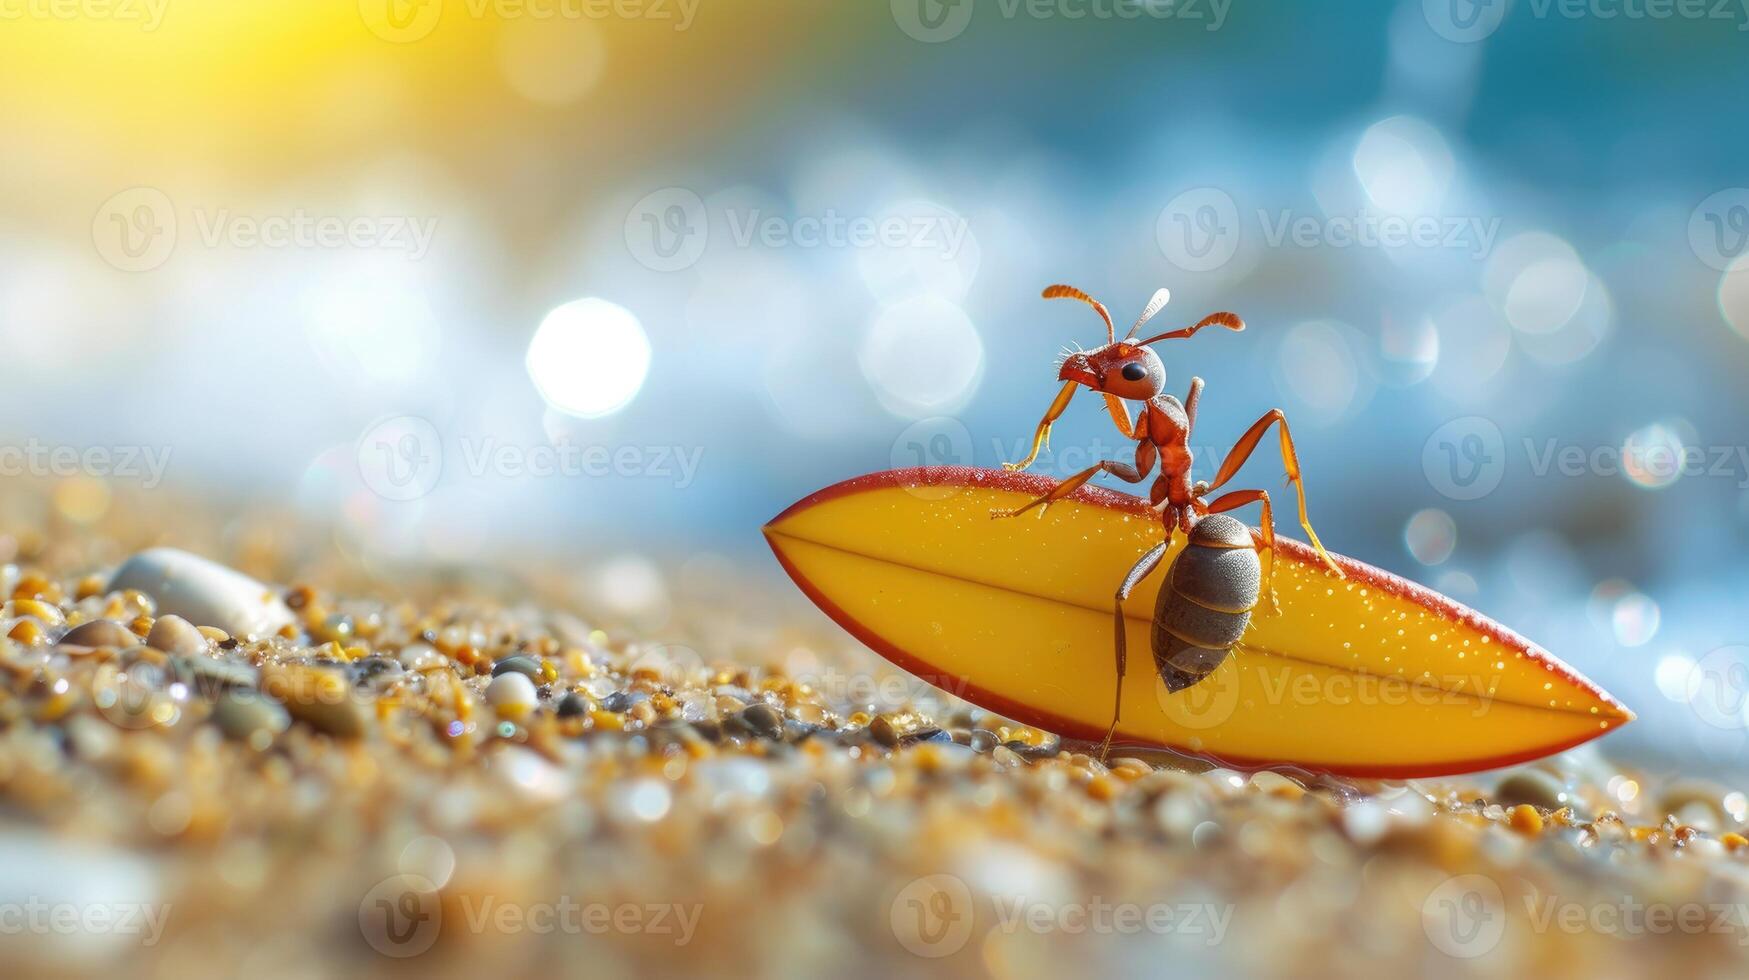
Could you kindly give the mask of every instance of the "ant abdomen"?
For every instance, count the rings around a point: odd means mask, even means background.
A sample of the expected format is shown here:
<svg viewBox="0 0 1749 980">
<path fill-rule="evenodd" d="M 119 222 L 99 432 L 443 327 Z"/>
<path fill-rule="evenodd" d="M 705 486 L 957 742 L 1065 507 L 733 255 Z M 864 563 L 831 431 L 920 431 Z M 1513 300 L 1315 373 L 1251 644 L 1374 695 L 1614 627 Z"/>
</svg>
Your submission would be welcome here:
<svg viewBox="0 0 1749 980">
<path fill-rule="evenodd" d="M 1250 529 L 1232 516 L 1218 514 L 1202 517 L 1191 529 L 1187 545 L 1176 559 L 1156 602 L 1151 641 L 1156 666 L 1169 691 L 1176 693 L 1199 682 L 1220 665 L 1243 634 L 1259 596 L 1261 581 L 1260 563 Z"/>
</svg>

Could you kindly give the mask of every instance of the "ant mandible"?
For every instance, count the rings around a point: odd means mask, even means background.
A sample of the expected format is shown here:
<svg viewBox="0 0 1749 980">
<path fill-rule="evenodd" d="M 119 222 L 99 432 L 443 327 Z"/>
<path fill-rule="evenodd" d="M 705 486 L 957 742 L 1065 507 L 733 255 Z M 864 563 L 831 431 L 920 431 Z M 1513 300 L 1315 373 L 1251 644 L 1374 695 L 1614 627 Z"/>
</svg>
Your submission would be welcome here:
<svg viewBox="0 0 1749 980">
<path fill-rule="evenodd" d="M 1168 303 L 1169 290 L 1158 289 L 1123 339 L 1118 340 L 1108 309 L 1079 288 L 1059 284 L 1045 288 L 1043 298 L 1072 298 L 1089 304 L 1107 326 L 1107 344 L 1092 351 L 1065 352 L 1057 379 L 1065 383 L 1037 427 L 1029 454 L 1022 461 L 1003 464 L 1008 471 L 1024 470 L 1034 462 L 1079 385 L 1100 393 L 1120 434 L 1137 442 L 1134 465 L 1105 460 L 1072 476 L 1041 496 L 1017 508 L 993 511 L 992 518 L 1014 517 L 1034 508 L 1043 511 L 1102 472 L 1139 484 L 1159 463 L 1160 473 L 1151 487 L 1150 501 L 1165 527 L 1165 540 L 1145 553 L 1123 579 L 1116 592 L 1115 630 L 1117 685 L 1112 720 L 1101 749 L 1104 758 L 1118 722 L 1127 656 L 1123 603 L 1138 584 L 1159 566 L 1178 530 L 1188 534 L 1191 547 L 1248 559 L 1249 565 L 1216 561 L 1178 562 L 1197 577 L 1163 586 L 1154 619 L 1153 650 L 1160 675 L 1173 693 L 1208 676 L 1235 644 L 1262 592 L 1268 595 L 1273 612 L 1280 612 L 1273 586 L 1274 526 L 1270 496 L 1265 490 L 1233 490 L 1211 501 L 1204 499 L 1227 483 L 1245 463 L 1271 425 L 1279 425 L 1280 446 L 1287 478 L 1297 492 L 1300 524 L 1320 557 L 1338 577 L 1345 577 L 1320 542 L 1309 521 L 1298 459 L 1284 412 L 1274 408 L 1252 425 L 1224 458 L 1212 482 L 1192 481 L 1193 454 L 1188 444 L 1205 381 L 1193 376 L 1184 402 L 1164 392 L 1165 365 L 1149 345 L 1162 340 L 1187 339 L 1209 325 L 1241 332 L 1245 322 L 1232 312 L 1215 312 L 1193 325 L 1136 341 L 1136 333 Z M 1259 575 L 1249 532 L 1228 517 L 1209 524 L 1199 537 L 1194 528 L 1205 518 L 1255 502 L 1261 504 L 1260 549 L 1268 555 Z M 1142 402 L 1141 414 L 1132 421 L 1126 399 Z"/>
</svg>

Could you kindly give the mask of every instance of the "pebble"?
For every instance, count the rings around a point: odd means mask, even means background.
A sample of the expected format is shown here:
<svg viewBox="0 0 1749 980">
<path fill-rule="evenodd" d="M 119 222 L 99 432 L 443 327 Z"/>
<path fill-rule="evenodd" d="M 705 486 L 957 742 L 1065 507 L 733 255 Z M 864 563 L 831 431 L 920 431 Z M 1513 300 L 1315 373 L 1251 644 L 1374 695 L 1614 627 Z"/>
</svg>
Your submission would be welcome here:
<svg viewBox="0 0 1749 980">
<path fill-rule="evenodd" d="M 1684 822 L 1689 822 L 1695 813 L 1704 813 L 1713 823 L 1725 819 L 1726 815 L 1722 801 L 1726 791 L 1721 787 L 1704 781 L 1692 779 L 1683 779 L 1674 782 L 1659 796 L 1658 815 L 1675 814 L 1684 818 Z"/>
<path fill-rule="evenodd" d="M 399 651 L 397 658 L 404 669 L 421 672 L 438 669 L 446 666 L 448 662 L 435 648 L 428 644 L 420 642 L 407 645 Z"/>
<path fill-rule="evenodd" d="M 208 639 L 199 630 L 187 620 L 174 614 L 160 615 L 154 622 L 146 638 L 146 643 L 156 649 L 169 653 L 193 656 L 206 654 L 209 649 Z"/>
<path fill-rule="evenodd" d="M 93 620 L 71 629 L 57 641 L 62 645 L 90 647 L 132 647 L 139 643 L 138 637 L 123 625 L 109 620 Z"/>
<path fill-rule="evenodd" d="M 771 739 L 781 738 L 784 731 L 782 714 L 768 704 L 761 702 L 749 706 L 741 714 L 742 718 L 754 732 L 763 737 Z"/>
<path fill-rule="evenodd" d="M 217 627 L 234 636 L 266 637 L 295 622 L 293 613 L 269 587 L 235 570 L 195 554 L 173 548 L 159 547 L 139 552 L 128 559 L 109 581 L 110 591 L 135 589 L 154 598 L 159 615 L 173 614 L 197 625 Z"/>
<path fill-rule="evenodd" d="M 228 738 L 249 743 L 263 749 L 271 740 L 289 727 L 290 718 L 286 708 L 255 690 L 227 690 L 220 693 L 214 703 L 212 720 Z"/>
<path fill-rule="evenodd" d="M 494 666 L 492 670 L 492 676 L 496 677 L 509 672 L 515 672 L 523 675 L 537 683 L 541 680 L 541 664 L 533 657 L 522 655 L 516 655 L 501 659 Z"/>
<path fill-rule="evenodd" d="M 259 671 L 251 665 L 235 661 L 220 659 L 201 654 L 192 656 L 178 656 L 172 662 L 172 669 L 176 677 L 207 697 L 212 697 L 225 688 L 255 688 L 259 681 Z"/>
<path fill-rule="evenodd" d="M 365 705 L 353 693 L 342 675 L 335 670 L 301 665 L 277 665 L 262 671 L 262 689 L 282 703 L 294 718 L 321 732 L 343 738 L 355 738 L 363 735 L 366 729 Z"/>
<path fill-rule="evenodd" d="M 882 745 L 891 748 L 897 747 L 901 741 L 901 735 L 894 723 L 885 715 L 875 717 L 869 725 L 868 729 L 872 737 Z"/>
<path fill-rule="evenodd" d="M 1533 768 L 1523 768 L 1509 774 L 1501 780 L 1496 789 L 1494 796 L 1497 801 L 1506 805 L 1526 804 L 1547 809 L 1556 809 L 1568 804 L 1564 797 L 1564 786 L 1558 778 L 1542 770 Z"/>
<path fill-rule="evenodd" d="M 559 700 L 556 710 L 557 715 L 562 718 L 580 717 L 586 715 L 590 709 L 588 699 L 572 691 Z"/>
<path fill-rule="evenodd" d="M 488 686 L 486 692 L 486 700 L 497 709 L 499 714 L 511 717 L 519 717 L 528 713 L 539 703 L 538 691 L 532 680 L 523 674 L 512 671 L 495 676 Z"/>
<path fill-rule="evenodd" d="M 615 690 L 602 699 L 601 708 L 614 713 L 625 713 L 638 699 L 625 691 Z"/>
</svg>

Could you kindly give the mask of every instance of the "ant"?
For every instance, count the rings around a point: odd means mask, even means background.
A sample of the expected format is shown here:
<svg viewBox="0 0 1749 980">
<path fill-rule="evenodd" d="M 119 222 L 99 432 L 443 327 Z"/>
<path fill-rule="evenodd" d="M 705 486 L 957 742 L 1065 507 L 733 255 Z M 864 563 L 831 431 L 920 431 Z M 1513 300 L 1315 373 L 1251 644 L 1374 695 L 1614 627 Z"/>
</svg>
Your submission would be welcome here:
<svg viewBox="0 0 1749 980">
<path fill-rule="evenodd" d="M 1117 686 L 1112 719 L 1099 753 L 1105 759 L 1118 721 L 1127 656 L 1123 603 L 1137 585 L 1158 567 L 1178 530 L 1186 533 L 1188 542 L 1157 602 L 1151 644 L 1159 674 L 1173 694 L 1196 683 L 1213 671 L 1237 642 L 1262 594 L 1267 593 L 1273 614 L 1281 610 L 1273 587 L 1274 525 L 1270 495 L 1262 489 L 1231 491 L 1211 501 L 1204 499 L 1227 483 L 1248 459 L 1270 426 L 1277 425 L 1286 477 L 1297 493 L 1300 524 L 1320 557 L 1339 578 L 1346 577 L 1324 549 L 1309 521 L 1299 462 L 1284 412 L 1273 408 L 1249 428 L 1223 460 L 1212 482 L 1192 480 L 1193 453 L 1188 445 L 1205 381 L 1193 376 L 1185 401 L 1164 392 L 1166 374 L 1162 359 L 1148 346 L 1161 340 L 1188 339 L 1209 325 L 1242 332 L 1245 322 L 1233 312 L 1215 312 L 1191 326 L 1135 341 L 1137 332 L 1169 302 L 1169 290 L 1157 290 L 1127 334 L 1119 341 L 1108 309 L 1081 289 L 1060 284 L 1045 288 L 1043 298 L 1071 298 L 1089 304 L 1107 326 L 1107 344 L 1091 351 L 1064 351 L 1057 380 L 1066 382 L 1038 425 L 1028 456 L 1003 468 L 1019 472 L 1032 464 L 1080 385 L 1100 393 L 1120 434 L 1137 442 L 1133 465 L 1108 459 L 1075 474 L 1045 494 L 1017 508 L 992 511 L 992 518 L 1016 517 L 1036 507 L 1040 514 L 1103 471 L 1130 483 L 1141 483 L 1158 464 L 1161 469 L 1150 490 L 1150 504 L 1162 519 L 1166 539 L 1143 555 L 1124 577 L 1115 594 L 1115 642 Z M 1254 502 L 1261 504 L 1260 545 L 1240 522 L 1220 514 Z M 1125 399 L 1142 402 L 1141 414 L 1133 422 Z M 1267 562 L 1259 569 L 1258 552 L 1267 552 Z"/>
</svg>

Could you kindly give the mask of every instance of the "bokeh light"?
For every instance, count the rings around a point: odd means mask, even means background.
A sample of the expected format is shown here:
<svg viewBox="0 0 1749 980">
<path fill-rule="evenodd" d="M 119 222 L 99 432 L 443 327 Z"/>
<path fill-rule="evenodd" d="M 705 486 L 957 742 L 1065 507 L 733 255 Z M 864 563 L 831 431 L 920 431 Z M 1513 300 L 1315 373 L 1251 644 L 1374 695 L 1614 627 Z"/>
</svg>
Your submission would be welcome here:
<svg viewBox="0 0 1749 980">
<path fill-rule="evenodd" d="M 651 363 L 651 346 L 641 324 L 629 310 L 604 300 L 591 298 L 572 301 L 554 309 L 542 321 L 528 345 L 525 362 L 529 376 L 544 399 L 555 409 L 581 418 L 594 418 L 612 414 L 625 407 L 641 389 Z"/>
<path fill-rule="evenodd" d="M 883 405 L 895 414 L 913 418 L 953 411 L 968 399 L 982 376 L 984 352 L 980 334 L 964 311 L 951 301 L 937 295 L 921 295 L 884 307 L 869 325 L 858 355 L 862 370 Z"/>
</svg>

